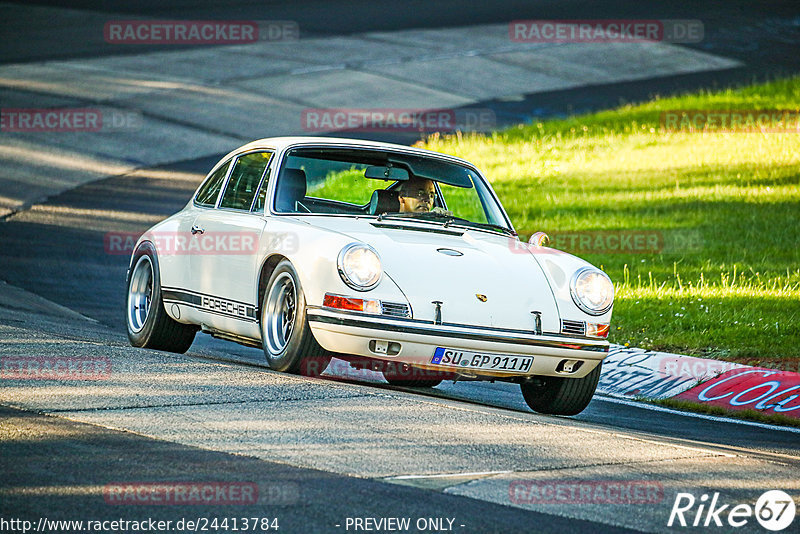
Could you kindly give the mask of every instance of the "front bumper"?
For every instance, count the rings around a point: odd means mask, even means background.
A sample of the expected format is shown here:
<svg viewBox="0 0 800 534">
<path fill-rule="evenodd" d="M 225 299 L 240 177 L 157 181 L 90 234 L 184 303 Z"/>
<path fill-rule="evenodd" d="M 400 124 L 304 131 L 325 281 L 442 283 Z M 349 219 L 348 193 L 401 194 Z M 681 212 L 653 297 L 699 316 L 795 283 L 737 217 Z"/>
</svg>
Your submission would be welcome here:
<svg viewBox="0 0 800 534">
<path fill-rule="evenodd" d="M 608 341 L 569 337 L 559 334 L 546 333 L 539 335 L 523 331 L 453 324 L 433 324 L 427 321 L 360 314 L 309 306 L 307 315 L 311 329 L 317 341 L 326 350 L 371 358 L 405 363 L 417 368 L 449 372 L 469 377 L 515 377 L 532 375 L 582 377 L 587 375 L 607 356 L 609 345 Z M 432 364 L 431 359 L 437 347 L 483 353 L 534 356 L 531 368 L 524 373 L 461 368 Z M 399 351 L 395 356 L 374 351 L 375 341 L 400 344 Z M 578 369 L 570 373 L 558 371 L 564 360 L 576 360 L 582 362 Z"/>
</svg>

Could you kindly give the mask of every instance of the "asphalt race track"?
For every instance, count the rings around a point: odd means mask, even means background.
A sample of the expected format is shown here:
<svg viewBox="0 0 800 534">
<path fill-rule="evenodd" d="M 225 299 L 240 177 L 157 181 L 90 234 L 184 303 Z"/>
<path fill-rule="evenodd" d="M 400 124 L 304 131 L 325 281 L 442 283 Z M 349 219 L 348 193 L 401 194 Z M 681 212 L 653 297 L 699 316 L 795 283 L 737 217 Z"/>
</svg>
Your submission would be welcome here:
<svg viewBox="0 0 800 534">
<path fill-rule="evenodd" d="M 734 468 L 736 478 L 772 476 L 798 484 L 795 474 L 800 466 L 800 440 L 797 433 L 700 419 L 680 414 L 665 414 L 597 398 L 581 416 L 567 419 L 530 414 L 515 385 L 476 383 L 443 384 L 430 392 L 397 390 L 381 383 L 287 378 L 266 369 L 260 351 L 200 336 L 184 358 L 158 354 L 159 366 L 151 383 L 131 382 L 129 395 L 90 385 L 91 394 L 70 395 L 67 388 L 28 384 L 5 388 L 0 400 L 6 404 L 136 432 L 139 436 L 23 412 L 6 411 L 3 415 L 4 486 L 49 487 L 46 498 L 16 497 L 2 500 L 2 514 L 71 519 L 108 516 L 120 512 L 97 506 L 98 497 L 70 491 L 72 486 L 93 487 L 114 480 L 172 480 L 191 473 L 194 480 L 240 479 L 243 473 L 261 480 L 290 480 L 302 488 L 303 506 L 266 507 L 257 513 L 278 515 L 286 525 L 331 532 L 336 521 L 353 516 L 441 516 L 445 513 L 465 523 L 464 531 L 484 532 L 536 524 L 536 531 L 611 531 L 609 525 L 514 509 L 486 502 L 497 491 L 467 482 L 483 476 L 463 475 L 426 489 L 361 479 L 415 475 L 417 486 L 430 487 L 432 479 L 425 475 L 512 471 L 518 474 L 551 464 L 545 472 L 575 476 L 574 456 L 558 450 L 557 443 L 582 430 L 603 436 L 604 446 L 628 440 L 645 445 L 634 456 L 619 458 L 620 450 L 595 451 L 579 461 L 584 478 L 599 477 L 594 471 L 606 462 L 632 468 L 654 449 L 670 449 L 669 462 L 686 462 L 686 449 L 703 458 L 717 458 L 725 467 L 700 466 L 700 480 L 689 482 L 672 474 L 662 480 L 666 487 L 682 487 L 690 491 L 702 480 L 702 487 L 731 489 L 728 470 Z M 196 185 L 192 181 L 147 179 L 145 172 L 93 183 L 71 190 L 0 226 L 0 240 L 8 283 L 29 289 L 98 322 L 59 318 L 61 324 L 53 337 L 50 316 L 6 324 L 63 341 L 36 346 L 24 335 L 14 335 L 3 344 L 17 355 L 45 349 L 50 354 L 80 354 L 89 345 L 97 355 L 112 351 L 113 368 L 121 360 L 124 385 L 129 373 L 150 376 L 147 352 L 126 347 L 122 314 L 126 256 L 104 253 L 105 232 L 142 230 L 144 223 L 131 223 L 129 213 L 156 219 L 178 210 Z M 302 421 L 307 410 L 327 412 L 328 416 L 308 422 L 319 435 L 298 434 L 289 451 L 280 452 L 244 426 L 247 444 L 240 443 L 236 432 L 222 436 L 212 430 L 207 442 L 183 427 L 188 416 L 201 434 L 235 414 L 251 414 L 275 423 Z M 214 362 L 238 374 L 263 376 L 285 385 L 278 398 L 228 391 L 213 373 L 205 377 L 185 361 L 208 365 Z M 485 443 L 484 436 L 464 437 L 508 418 L 551 429 L 543 457 L 535 430 L 525 443 Z M 441 424 L 442 411 L 466 411 L 478 418 L 455 434 L 449 423 L 430 434 L 427 429 Z M 371 429 L 386 436 L 369 435 L 362 450 L 349 428 L 352 423 L 367 424 L 372 417 L 384 420 Z M 168 173 L 203 173 L 212 162 L 205 159 L 180 163 L 158 171 Z M 331 411 L 307 402 L 319 395 L 347 399 Z M 652 508 L 659 513 L 643 526 L 647 531 L 663 521 L 670 506 L 666 499 Z M 160 391 L 164 386 L 186 380 L 192 383 L 191 395 Z M 43 435 L 46 448 L 19 437 L 19 426 L 34 429 L 21 434 Z M 128 517 L 152 516 L 149 508 L 124 509 Z M 385 400 L 370 414 L 362 413 L 372 396 Z M 165 520 L 183 514 L 163 507 L 155 509 Z M 53 220 L 53 213 L 73 213 L 68 222 Z M 399 454 L 392 440 L 397 438 L 409 452 Z M 406 414 L 425 408 L 419 422 Z M 242 453 L 245 457 L 210 452 L 206 449 Z M 479 502 L 451 495 L 461 491 Z M 214 509 L 216 517 L 224 517 L 228 511 Z M 355 497 L 365 495 L 386 495 L 380 499 Z M 160 366 L 175 370 L 165 377 Z M 107 463 L 125 468 L 107 471 Z M 144 438 L 151 435 L 177 444 Z M 80 330 L 68 328 L 77 321 Z"/>
<path fill-rule="evenodd" d="M 800 433 L 795 430 L 708 419 L 597 397 L 581 415 L 570 418 L 541 416 L 528 410 L 516 386 L 499 383 L 445 383 L 432 390 L 390 387 L 374 376 L 355 381 L 340 361 L 327 379 L 287 376 L 267 369 L 261 351 L 201 336 L 184 356 L 131 348 L 126 339 L 123 312 L 128 255 L 109 253 L 103 240 L 109 232 L 139 232 L 181 208 L 220 153 L 93 180 L 27 206 L 0 221 L 0 306 L 0 355 L 94 358 L 111 363 L 111 377 L 93 382 L 0 380 L 0 531 L 23 532 L 2 520 L 25 519 L 46 532 L 79 532 L 87 529 L 55 526 L 41 520 L 195 521 L 229 518 L 278 518 L 279 532 L 397 531 L 365 520 L 409 518 L 411 532 L 700 532 L 709 528 L 666 527 L 677 493 L 720 494 L 720 502 L 753 504 L 766 489 L 800 492 Z M 759 67 L 672 77 L 666 82 L 674 91 L 798 70 L 797 43 L 736 49 L 732 34 L 739 20 L 757 16 L 743 7 L 726 17 L 709 45 Z M 599 109 L 625 99 L 643 98 L 658 86 L 653 80 L 610 85 L 599 91 L 581 89 L 484 104 L 511 121 L 526 116 L 566 112 L 575 101 L 581 109 Z M 252 485 L 259 497 L 253 502 L 115 504 L 111 488 L 147 483 Z M 494 9 L 453 7 L 453 2 L 431 6 L 424 24 L 408 10 L 380 29 L 453 26 L 536 17 L 539 3 L 505 2 Z M 659 491 L 638 503 L 606 503 L 601 501 L 535 502 L 513 488 L 569 482 L 599 485 L 648 483 Z M 351 33 L 370 20 L 386 21 L 387 3 L 362 3 L 347 20 L 332 16 L 327 2 L 275 5 L 274 18 L 305 18 L 316 35 Z M 119 48 L 77 42 L 58 48 L 44 36 L 31 47 L 12 39 L 2 61 L 7 62 L 119 54 Z M 167 9 L 152 1 L 149 11 L 160 18 L 221 18 L 215 2 Z M 710 527 L 713 532 L 765 532 L 752 517 L 746 528 Z M 677 17 L 666 3 L 652 7 L 651 18 Z M 570 18 L 571 9 L 586 2 L 566 2 L 550 16 Z M 775 2 L 770 20 L 794 13 L 787 4 Z M 628 3 L 615 1 L 608 9 L 637 16 Z M 591 5 L 583 18 L 609 18 Z M 691 18 L 713 17 L 715 2 Z M 252 6 L 241 2 L 236 13 L 245 18 Z M 99 12 L 98 2 L 70 2 Z"/>
</svg>

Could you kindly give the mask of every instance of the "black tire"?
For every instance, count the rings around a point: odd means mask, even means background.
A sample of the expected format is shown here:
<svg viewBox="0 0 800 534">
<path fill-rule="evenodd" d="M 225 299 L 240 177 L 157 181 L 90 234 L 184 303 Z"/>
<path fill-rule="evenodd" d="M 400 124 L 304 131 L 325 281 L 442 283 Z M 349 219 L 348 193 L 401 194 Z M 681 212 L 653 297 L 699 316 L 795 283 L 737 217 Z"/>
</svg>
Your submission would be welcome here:
<svg viewBox="0 0 800 534">
<path fill-rule="evenodd" d="M 144 242 L 137 250 L 133 257 L 132 266 L 128 274 L 126 305 L 126 321 L 128 337 L 133 346 L 184 354 L 192 344 L 197 330 L 197 326 L 179 323 L 167 315 L 162 299 L 160 281 L 160 272 L 154 245 Z"/>
<path fill-rule="evenodd" d="M 520 385 L 523 397 L 530 408 L 539 413 L 555 415 L 576 415 L 587 407 L 593 396 L 598 384 L 602 366 L 598 365 L 595 369 L 583 378 L 552 377 L 548 376 L 537 377 L 540 381 L 532 383 L 524 383 Z"/>
<path fill-rule="evenodd" d="M 428 371 L 412 367 L 404 363 L 390 362 L 380 362 L 383 363 L 381 372 L 389 384 L 394 386 L 415 387 L 434 387 L 440 384 L 444 380 L 435 378 L 425 378 L 425 375 L 435 373 L 434 371 Z"/>
<path fill-rule="evenodd" d="M 311 332 L 306 313 L 306 304 L 305 296 L 296 271 L 289 260 L 283 260 L 275 268 L 266 287 L 261 305 L 261 324 L 262 344 L 266 359 L 271 369 L 278 371 L 311 376 L 319 376 L 327 367 L 330 362 L 331 354 L 319 345 Z"/>
</svg>

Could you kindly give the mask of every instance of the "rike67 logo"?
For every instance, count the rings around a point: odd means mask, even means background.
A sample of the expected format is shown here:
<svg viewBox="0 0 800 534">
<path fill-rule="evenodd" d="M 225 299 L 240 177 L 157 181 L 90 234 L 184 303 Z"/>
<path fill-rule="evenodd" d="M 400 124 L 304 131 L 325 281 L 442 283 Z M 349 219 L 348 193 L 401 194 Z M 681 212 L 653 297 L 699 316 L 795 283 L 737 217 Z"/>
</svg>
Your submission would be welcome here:
<svg viewBox="0 0 800 534">
<path fill-rule="evenodd" d="M 765 492 L 759 497 L 754 506 L 745 503 L 735 504 L 720 504 L 719 499 L 720 495 L 717 491 L 710 497 L 705 493 L 698 499 L 690 493 L 678 493 L 672 508 L 667 525 L 669 527 L 701 526 L 706 527 L 715 526 L 722 527 L 726 521 L 729 526 L 736 528 L 747 527 L 747 531 L 753 531 L 752 522 L 753 516 L 764 529 L 771 531 L 782 531 L 792 524 L 796 514 L 796 506 L 792 497 L 782 490 L 771 490 Z"/>
</svg>

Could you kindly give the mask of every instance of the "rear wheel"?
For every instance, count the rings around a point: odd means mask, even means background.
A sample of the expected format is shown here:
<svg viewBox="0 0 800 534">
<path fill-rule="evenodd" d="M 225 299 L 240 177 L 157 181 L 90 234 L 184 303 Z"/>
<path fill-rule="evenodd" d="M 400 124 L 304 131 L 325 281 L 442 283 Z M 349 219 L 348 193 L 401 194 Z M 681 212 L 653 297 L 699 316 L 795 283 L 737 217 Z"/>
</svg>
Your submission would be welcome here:
<svg viewBox="0 0 800 534">
<path fill-rule="evenodd" d="M 319 376 L 326 369 L 332 356 L 316 342 L 307 320 L 305 296 L 297 274 L 291 262 L 284 260 L 277 265 L 270 278 L 263 298 L 261 310 L 261 329 L 264 353 L 270 367 L 274 370 L 310 376 Z"/>
<path fill-rule="evenodd" d="M 193 342 L 197 330 L 196 326 L 179 323 L 167 315 L 163 303 L 161 293 L 159 267 L 154 247 L 149 244 L 143 244 L 134 256 L 127 283 L 126 318 L 128 337 L 133 346 L 179 353 L 185 353 Z"/>
<path fill-rule="evenodd" d="M 521 384 L 521 391 L 526 402 L 530 408 L 539 413 L 557 415 L 576 415 L 585 409 L 593 397 L 599 381 L 601 366 L 597 365 L 595 369 L 583 378 L 574 378 L 543 376 L 538 378 L 536 382 L 525 383 Z"/>
</svg>

